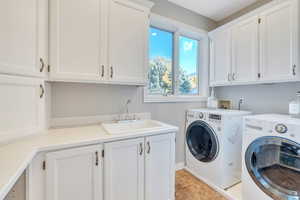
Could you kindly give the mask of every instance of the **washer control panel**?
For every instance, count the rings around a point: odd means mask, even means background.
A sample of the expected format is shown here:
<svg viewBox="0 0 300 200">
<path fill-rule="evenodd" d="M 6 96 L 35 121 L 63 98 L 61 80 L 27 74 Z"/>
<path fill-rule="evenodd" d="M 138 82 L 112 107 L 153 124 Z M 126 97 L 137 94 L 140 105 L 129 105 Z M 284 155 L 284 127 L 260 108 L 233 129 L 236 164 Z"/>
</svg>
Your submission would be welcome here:
<svg viewBox="0 0 300 200">
<path fill-rule="evenodd" d="M 205 116 L 203 112 L 200 112 L 198 115 L 199 119 L 204 119 Z"/>
<path fill-rule="evenodd" d="M 212 120 L 217 121 L 221 121 L 222 117 L 221 115 L 213 114 L 209 114 L 209 119 Z"/>
</svg>

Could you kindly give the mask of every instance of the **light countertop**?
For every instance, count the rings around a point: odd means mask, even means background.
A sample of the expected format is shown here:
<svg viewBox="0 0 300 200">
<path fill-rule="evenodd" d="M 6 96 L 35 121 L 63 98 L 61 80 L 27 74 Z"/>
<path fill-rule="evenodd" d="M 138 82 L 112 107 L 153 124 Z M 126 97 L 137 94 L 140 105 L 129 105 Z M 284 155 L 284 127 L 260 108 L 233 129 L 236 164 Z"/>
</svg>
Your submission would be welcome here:
<svg viewBox="0 0 300 200">
<path fill-rule="evenodd" d="M 114 141 L 138 137 L 141 137 L 166 133 L 177 132 L 178 128 L 170 125 L 164 124 L 161 129 L 148 131 L 146 132 L 122 134 L 118 135 L 109 135 L 102 127 L 100 123 L 96 125 L 55 129 L 50 129 L 43 134 L 27 137 L 5 145 L 0 146 L 0 200 L 4 199 L 4 198 L 10 190 L 38 152 L 57 150 L 67 148 L 82 146 L 95 144 Z"/>
</svg>

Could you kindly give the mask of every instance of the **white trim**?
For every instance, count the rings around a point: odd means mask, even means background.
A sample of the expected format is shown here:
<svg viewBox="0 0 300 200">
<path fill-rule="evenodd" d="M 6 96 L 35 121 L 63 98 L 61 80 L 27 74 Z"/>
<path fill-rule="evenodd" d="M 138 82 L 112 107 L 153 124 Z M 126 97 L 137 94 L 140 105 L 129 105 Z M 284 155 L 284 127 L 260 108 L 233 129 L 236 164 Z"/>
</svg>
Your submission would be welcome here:
<svg viewBox="0 0 300 200">
<path fill-rule="evenodd" d="M 178 62 L 178 58 L 179 46 L 177 41 L 179 36 L 183 36 L 191 38 L 199 41 L 199 52 L 198 59 L 199 57 L 198 68 L 198 77 L 199 81 L 198 85 L 199 95 L 177 95 L 176 87 L 173 95 L 164 96 L 162 95 L 148 95 L 148 90 L 147 85 L 144 89 L 144 103 L 161 102 L 201 102 L 207 100 L 208 92 L 208 86 L 209 82 L 208 78 L 209 70 L 209 43 L 208 32 L 204 30 L 196 28 L 178 21 L 171 19 L 155 14 L 151 14 L 150 21 L 152 26 L 168 31 L 174 32 L 174 43 L 174 63 L 175 67 L 174 71 L 175 77 L 177 73 Z"/>
<path fill-rule="evenodd" d="M 115 120 L 124 119 L 128 115 L 126 114 L 117 114 L 113 115 L 104 115 L 94 116 L 74 117 L 56 118 L 52 118 L 50 121 L 50 127 L 53 128 L 62 127 L 75 126 L 79 126 L 86 125 L 95 124 L 103 122 L 111 121 Z M 129 113 L 128 116 L 130 117 L 134 117 L 138 119 L 151 119 L 151 114 L 149 113 Z"/>
<path fill-rule="evenodd" d="M 185 163 L 183 162 L 178 162 L 180 163 L 176 163 L 175 170 L 177 171 L 181 170 L 185 168 Z"/>
</svg>

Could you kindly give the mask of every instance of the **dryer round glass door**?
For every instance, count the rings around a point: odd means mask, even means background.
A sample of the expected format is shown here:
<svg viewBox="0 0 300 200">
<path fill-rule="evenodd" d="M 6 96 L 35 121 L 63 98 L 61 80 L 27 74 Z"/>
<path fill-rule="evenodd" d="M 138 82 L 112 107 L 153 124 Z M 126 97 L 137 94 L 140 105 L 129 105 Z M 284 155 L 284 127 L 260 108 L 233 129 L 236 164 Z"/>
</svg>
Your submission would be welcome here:
<svg viewBox="0 0 300 200">
<path fill-rule="evenodd" d="M 194 157 L 198 160 L 202 162 L 209 162 L 213 161 L 217 157 L 218 153 L 219 146 L 217 138 L 215 133 L 211 127 L 206 123 L 202 121 L 196 121 L 189 125 L 187 129 L 186 138 L 186 142 L 189 150 Z"/>
<path fill-rule="evenodd" d="M 261 190 L 274 199 L 299 200 L 300 198 L 300 144 L 284 138 L 278 137 L 263 137 L 254 141 L 248 148 L 245 154 L 245 163 L 248 171 L 253 180 Z"/>
</svg>

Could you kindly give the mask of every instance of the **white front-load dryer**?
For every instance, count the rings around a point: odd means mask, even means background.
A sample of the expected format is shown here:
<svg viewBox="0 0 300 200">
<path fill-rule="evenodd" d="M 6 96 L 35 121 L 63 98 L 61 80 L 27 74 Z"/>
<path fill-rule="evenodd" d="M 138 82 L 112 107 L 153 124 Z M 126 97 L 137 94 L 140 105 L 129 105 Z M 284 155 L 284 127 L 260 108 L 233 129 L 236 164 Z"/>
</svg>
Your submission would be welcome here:
<svg viewBox="0 0 300 200">
<path fill-rule="evenodd" d="M 300 119 L 293 119 L 286 115 L 259 115 L 257 116 L 253 116 L 245 117 L 244 122 L 243 154 L 242 167 L 243 165 L 242 180 L 242 192 L 243 200 L 251 200 L 255 199 L 260 200 L 300 200 Z"/>
<path fill-rule="evenodd" d="M 241 173 L 241 164 L 242 132 L 241 134 L 242 126 L 242 116 L 249 115 L 250 112 L 241 111 L 225 110 L 197 109 L 187 110 L 186 135 L 185 134 L 186 147 L 186 169 L 194 175 L 206 183 L 215 188 L 224 189 L 229 187 L 240 181 Z"/>
</svg>

